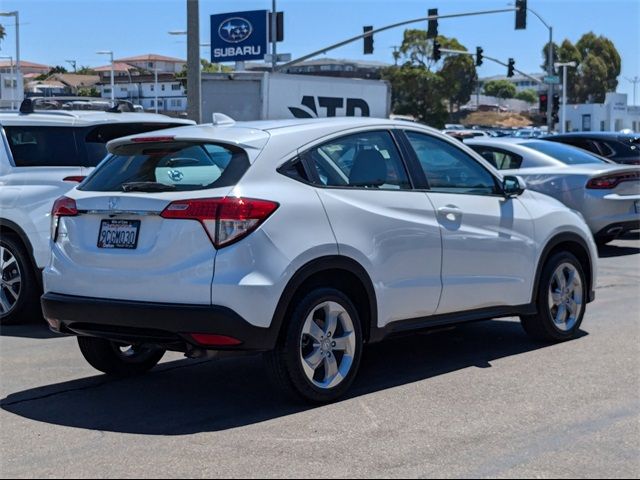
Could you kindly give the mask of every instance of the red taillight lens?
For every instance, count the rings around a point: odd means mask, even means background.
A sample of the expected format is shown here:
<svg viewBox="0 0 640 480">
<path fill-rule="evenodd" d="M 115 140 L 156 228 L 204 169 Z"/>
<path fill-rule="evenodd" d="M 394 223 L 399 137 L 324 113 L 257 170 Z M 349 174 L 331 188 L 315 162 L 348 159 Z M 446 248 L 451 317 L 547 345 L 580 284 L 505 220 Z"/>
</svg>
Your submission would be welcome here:
<svg viewBox="0 0 640 480">
<path fill-rule="evenodd" d="M 167 206 L 160 216 L 164 218 L 173 219 L 190 219 L 200 221 L 204 227 L 216 248 L 227 246 L 241 239 L 253 231 L 277 209 L 279 205 L 272 201 L 231 197 L 221 198 L 184 200 L 174 202 Z"/>
<path fill-rule="evenodd" d="M 208 334 L 200 334 L 194 333 L 189 335 L 194 341 L 200 345 L 204 346 L 213 347 L 220 347 L 237 346 L 242 344 L 242 341 L 232 337 L 222 335 Z"/>
<path fill-rule="evenodd" d="M 57 199 L 54 203 L 52 210 L 52 216 L 74 216 L 78 214 L 78 212 L 75 200 L 64 196 Z"/>
<path fill-rule="evenodd" d="M 137 137 L 130 140 L 134 143 L 150 143 L 169 142 L 174 140 L 176 138 L 173 136 L 157 136 L 155 137 Z"/>
<path fill-rule="evenodd" d="M 51 237 L 54 242 L 57 240 L 59 218 L 65 216 L 74 216 L 78 214 L 76 203 L 73 199 L 64 196 L 57 199 L 54 203 L 51 216 L 52 217 L 51 224 Z"/>
<path fill-rule="evenodd" d="M 586 188 L 591 189 L 612 189 L 618 186 L 620 183 L 630 181 L 640 181 L 640 170 L 635 172 L 627 172 L 603 176 L 594 178 L 588 181 Z"/>
<path fill-rule="evenodd" d="M 68 182 L 74 182 L 81 183 L 87 177 L 83 176 L 68 176 L 63 179 L 63 181 Z"/>
</svg>

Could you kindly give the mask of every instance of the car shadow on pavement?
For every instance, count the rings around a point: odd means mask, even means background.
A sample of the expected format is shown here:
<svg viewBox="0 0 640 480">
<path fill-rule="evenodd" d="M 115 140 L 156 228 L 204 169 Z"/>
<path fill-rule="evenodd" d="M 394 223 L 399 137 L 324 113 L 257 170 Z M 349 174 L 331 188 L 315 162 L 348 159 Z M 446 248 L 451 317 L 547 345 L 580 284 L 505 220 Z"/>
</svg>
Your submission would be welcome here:
<svg viewBox="0 0 640 480">
<path fill-rule="evenodd" d="M 45 386 L 8 395 L 0 403 L 2 409 L 25 418 L 52 424 L 93 430 L 152 435 L 182 435 L 223 430 L 250 425 L 320 407 L 298 404 L 282 397 L 278 389 L 268 381 L 260 355 L 204 361 L 177 361 L 164 363 L 143 377 L 114 380 L 102 375 Z M 516 321 L 492 321 L 465 325 L 452 330 L 393 339 L 366 348 L 360 373 L 347 399 L 411 383 L 426 380 L 466 368 L 491 368 L 491 361 L 536 350 L 548 346 L 530 340 Z"/>
<path fill-rule="evenodd" d="M 47 323 L 41 318 L 25 324 L 0 326 L 0 336 L 7 337 L 15 337 L 37 339 L 44 339 L 61 338 L 61 335 L 53 333 L 49 328 Z"/>
<path fill-rule="evenodd" d="M 633 255 L 640 253 L 640 248 L 636 247 L 625 246 L 615 245 L 608 244 L 608 245 L 601 246 L 598 248 L 599 258 L 609 258 Z"/>
</svg>

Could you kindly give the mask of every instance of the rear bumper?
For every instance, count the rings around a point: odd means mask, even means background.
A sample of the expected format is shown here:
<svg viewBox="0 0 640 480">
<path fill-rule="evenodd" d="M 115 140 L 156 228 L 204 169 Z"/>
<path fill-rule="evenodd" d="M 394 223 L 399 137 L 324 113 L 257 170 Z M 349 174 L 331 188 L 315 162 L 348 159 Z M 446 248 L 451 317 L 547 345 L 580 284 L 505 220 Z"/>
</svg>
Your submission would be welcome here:
<svg viewBox="0 0 640 480">
<path fill-rule="evenodd" d="M 597 232 L 593 235 L 596 239 L 601 238 L 613 237 L 617 237 L 629 231 L 634 230 L 640 229 L 640 219 L 635 220 L 615 223 L 608 225 Z"/>
<path fill-rule="evenodd" d="M 129 343 L 152 343 L 171 350 L 186 351 L 196 348 L 219 350 L 264 351 L 274 349 L 277 337 L 277 331 L 253 326 L 232 310 L 226 307 L 216 306 L 169 304 L 103 299 L 65 295 L 53 293 L 46 293 L 40 298 L 44 316 L 54 332 L 65 334 L 91 336 Z M 196 342 L 189 334 L 203 334 L 224 336 L 239 340 L 240 344 L 236 346 L 220 345 L 203 345 Z"/>
</svg>

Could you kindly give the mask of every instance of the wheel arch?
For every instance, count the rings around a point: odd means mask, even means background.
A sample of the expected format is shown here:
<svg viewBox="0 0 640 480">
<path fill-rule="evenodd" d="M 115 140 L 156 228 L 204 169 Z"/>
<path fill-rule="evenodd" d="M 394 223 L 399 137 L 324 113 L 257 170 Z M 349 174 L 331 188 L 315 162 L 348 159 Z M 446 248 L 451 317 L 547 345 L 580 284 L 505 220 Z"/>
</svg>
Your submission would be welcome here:
<svg viewBox="0 0 640 480">
<path fill-rule="evenodd" d="M 537 265 L 532 296 L 532 303 L 535 303 L 539 292 L 539 285 L 543 268 L 550 257 L 557 252 L 562 251 L 567 251 L 575 256 L 580 263 L 587 278 L 588 289 L 587 294 L 589 303 L 595 299 L 593 280 L 594 276 L 595 260 L 591 257 L 589 248 L 586 241 L 580 235 L 573 233 L 565 232 L 552 237 L 547 243 L 543 250 Z"/>
<path fill-rule="evenodd" d="M 272 319 L 272 327 L 276 342 L 280 340 L 287 317 L 299 297 L 317 287 L 330 287 L 338 289 L 347 295 L 354 304 L 359 314 L 365 342 L 370 342 L 377 329 L 377 303 L 376 296 L 372 281 L 364 267 L 356 261 L 348 257 L 337 255 L 331 255 L 314 259 L 298 269 L 287 284 L 279 300 Z"/>
</svg>

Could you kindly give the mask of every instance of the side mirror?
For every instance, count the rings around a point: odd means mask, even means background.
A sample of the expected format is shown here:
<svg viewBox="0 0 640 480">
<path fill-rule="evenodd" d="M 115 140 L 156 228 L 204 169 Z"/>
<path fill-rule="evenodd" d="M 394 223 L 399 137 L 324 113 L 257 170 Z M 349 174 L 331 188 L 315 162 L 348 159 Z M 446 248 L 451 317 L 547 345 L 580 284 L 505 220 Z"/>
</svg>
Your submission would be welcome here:
<svg viewBox="0 0 640 480">
<path fill-rule="evenodd" d="M 503 179 L 503 192 L 506 198 L 512 198 L 521 195 L 526 189 L 526 184 L 523 179 L 517 176 L 505 176 Z"/>
</svg>

